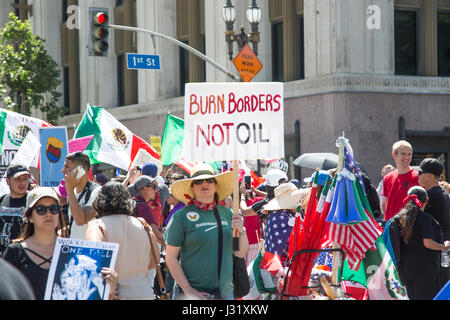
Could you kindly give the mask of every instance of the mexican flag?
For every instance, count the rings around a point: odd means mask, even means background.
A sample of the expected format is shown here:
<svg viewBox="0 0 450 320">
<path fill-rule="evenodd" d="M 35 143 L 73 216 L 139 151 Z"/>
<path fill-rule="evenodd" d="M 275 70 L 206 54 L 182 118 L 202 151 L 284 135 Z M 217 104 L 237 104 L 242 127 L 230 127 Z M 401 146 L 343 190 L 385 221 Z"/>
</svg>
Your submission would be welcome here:
<svg viewBox="0 0 450 320">
<path fill-rule="evenodd" d="M 164 166 L 171 165 L 179 161 L 183 152 L 184 146 L 184 120 L 176 117 L 170 114 L 167 114 L 166 122 L 161 142 L 161 159 Z"/>
<path fill-rule="evenodd" d="M 52 127 L 53 125 L 43 120 L 27 116 L 4 109 L 0 109 L 0 152 L 2 155 L 1 166 L 6 166 L 5 171 L 9 164 L 29 132 L 32 131 L 39 142 L 40 139 L 39 128 L 44 127 Z M 30 166 L 38 168 L 38 158 L 37 156 Z"/>
<path fill-rule="evenodd" d="M 167 113 L 166 122 L 161 142 L 161 157 L 163 165 L 166 166 L 176 164 L 190 175 L 192 170 L 199 162 L 191 162 L 185 158 L 184 145 L 184 120 Z M 216 172 L 220 170 L 222 162 L 208 162 Z"/>
<path fill-rule="evenodd" d="M 360 266 L 356 271 L 351 269 L 348 264 L 348 261 L 346 260 L 342 271 L 341 280 L 353 281 L 361 284 L 367 288 L 370 300 L 407 300 L 408 298 L 406 290 L 400 279 L 396 268 L 384 243 L 382 236 L 379 236 L 375 243 L 376 250 L 370 249 L 366 252 L 365 258 L 361 262 Z"/>
<path fill-rule="evenodd" d="M 81 121 L 75 133 L 74 139 L 77 139 L 93 135 L 93 139 L 84 152 L 90 157 L 92 164 L 103 163 L 107 163 L 118 168 L 128 171 L 139 150 L 144 149 L 151 154 L 154 158 L 159 159 L 160 157 L 157 151 L 147 142 L 135 135 L 116 119 L 116 118 L 103 108 L 90 105 L 88 105 Z"/>
</svg>

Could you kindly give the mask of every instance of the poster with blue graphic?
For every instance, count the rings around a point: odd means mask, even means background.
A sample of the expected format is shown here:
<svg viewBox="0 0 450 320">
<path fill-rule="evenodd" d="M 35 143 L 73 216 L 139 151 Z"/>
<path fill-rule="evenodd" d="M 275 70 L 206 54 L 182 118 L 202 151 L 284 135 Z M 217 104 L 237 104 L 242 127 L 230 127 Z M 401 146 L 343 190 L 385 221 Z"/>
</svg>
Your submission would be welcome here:
<svg viewBox="0 0 450 320">
<path fill-rule="evenodd" d="M 58 238 L 55 247 L 51 265 L 49 271 L 45 295 L 45 300 L 108 300 L 110 291 L 110 285 L 103 280 L 101 270 L 105 267 L 114 269 L 119 247 L 118 243 L 98 242 L 64 238 Z"/>
<path fill-rule="evenodd" d="M 65 158 L 68 153 L 68 148 L 67 127 L 50 127 L 48 128 L 40 128 L 40 141 L 41 145 L 40 156 L 40 185 L 44 187 L 57 187 L 60 183 L 64 176 L 61 171 L 64 166 Z"/>
</svg>

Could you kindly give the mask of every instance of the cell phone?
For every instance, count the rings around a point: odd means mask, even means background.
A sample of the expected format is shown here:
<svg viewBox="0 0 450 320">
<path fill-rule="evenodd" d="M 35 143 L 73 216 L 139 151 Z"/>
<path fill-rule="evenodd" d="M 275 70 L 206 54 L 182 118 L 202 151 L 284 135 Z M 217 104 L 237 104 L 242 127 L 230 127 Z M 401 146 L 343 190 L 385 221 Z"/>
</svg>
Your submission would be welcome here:
<svg viewBox="0 0 450 320">
<path fill-rule="evenodd" d="M 75 175 L 75 177 L 77 180 L 84 176 L 86 172 L 85 171 L 82 166 L 79 166 L 74 169 Z"/>
<path fill-rule="evenodd" d="M 245 175 L 244 178 L 245 185 L 246 191 L 251 191 L 251 180 L 252 180 L 250 175 Z"/>
</svg>

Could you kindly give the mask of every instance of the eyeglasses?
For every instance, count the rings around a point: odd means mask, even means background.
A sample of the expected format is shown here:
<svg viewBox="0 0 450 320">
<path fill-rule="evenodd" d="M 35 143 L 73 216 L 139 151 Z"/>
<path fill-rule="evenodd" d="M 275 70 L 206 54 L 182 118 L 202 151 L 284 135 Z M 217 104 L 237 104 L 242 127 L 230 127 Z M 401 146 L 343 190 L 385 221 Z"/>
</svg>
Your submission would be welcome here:
<svg viewBox="0 0 450 320">
<path fill-rule="evenodd" d="M 45 215 L 47 212 L 47 208 L 51 214 L 56 215 L 60 213 L 60 206 L 58 205 L 53 205 L 51 206 L 37 206 L 33 208 L 36 210 L 37 215 Z"/>
<path fill-rule="evenodd" d="M 192 185 L 202 185 L 205 181 L 209 184 L 216 183 L 216 180 L 213 178 L 209 178 L 207 179 L 193 180 L 192 183 Z"/>
</svg>

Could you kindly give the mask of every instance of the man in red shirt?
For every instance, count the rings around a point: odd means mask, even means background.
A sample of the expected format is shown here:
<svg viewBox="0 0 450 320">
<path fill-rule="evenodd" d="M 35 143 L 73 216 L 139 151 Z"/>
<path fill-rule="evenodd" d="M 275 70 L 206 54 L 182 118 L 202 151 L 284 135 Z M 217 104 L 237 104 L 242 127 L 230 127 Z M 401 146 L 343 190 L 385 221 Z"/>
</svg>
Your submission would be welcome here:
<svg viewBox="0 0 450 320">
<path fill-rule="evenodd" d="M 381 203 L 381 209 L 385 220 L 387 221 L 397 214 L 402 208 L 403 200 L 407 195 L 409 189 L 414 186 L 418 186 L 418 172 L 411 167 L 410 165 L 412 158 L 413 150 L 411 145 L 407 141 L 401 140 L 393 144 L 392 153 L 397 169 L 386 175 L 383 179 L 383 187 Z"/>
</svg>

